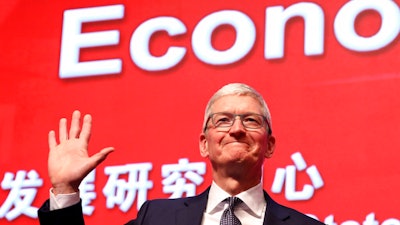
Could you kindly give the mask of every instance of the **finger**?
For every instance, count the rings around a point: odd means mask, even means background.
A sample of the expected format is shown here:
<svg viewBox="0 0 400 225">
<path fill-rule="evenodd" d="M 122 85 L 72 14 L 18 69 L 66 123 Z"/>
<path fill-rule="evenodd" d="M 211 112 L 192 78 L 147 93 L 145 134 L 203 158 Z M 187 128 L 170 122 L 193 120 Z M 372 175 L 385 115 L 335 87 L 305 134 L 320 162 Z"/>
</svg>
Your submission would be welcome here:
<svg viewBox="0 0 400 225">
<path fill-rule="evenodd" d="M 92 119 L 91 115 L 87 114 L 86 116 L 85 114 L 83 121 L 82 130 L 80 136 L 82 138 L 88 142 L 90 138 L 91 134 L 92 120 Z"/>
<path fill-rule="evenodd" d="M 59 141 L 62 142 L 68 139 L 67 130 L 67 120 L 65 118 L 61 118 L 63 119 L 60 119 L 59 126 Z"/>
<path fill-rule="evenodd" d="M 72 115 L 70 131 L 69 132 L 69 138 L 77 138 L 79 137 L 80 129 L 80 119 L 81 113 L 77 110 L 75 110 Z"/>
<path fill-rule="evenodd" d="M 48 136 L 48 140 L 49 148 L 50 150 L 54 149 L 57 145 L 57 144 L 55 136 L 55 132 L 53 130 L 49 132 Z"/>
</svg>

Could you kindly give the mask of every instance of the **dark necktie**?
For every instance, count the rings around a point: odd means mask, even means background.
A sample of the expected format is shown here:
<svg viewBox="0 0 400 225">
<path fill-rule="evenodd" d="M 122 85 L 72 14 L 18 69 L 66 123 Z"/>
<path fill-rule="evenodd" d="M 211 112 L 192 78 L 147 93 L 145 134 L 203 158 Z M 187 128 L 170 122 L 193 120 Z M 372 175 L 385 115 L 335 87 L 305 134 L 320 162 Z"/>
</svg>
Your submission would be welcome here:
<svg viewBox="0 0 400 225">
<path fill-rule="evenodd" d="M 241 225 L 241 223 L 234 213 L 234 207 L 238 205 L 241 201 L 239 198 L 235 197 L 229 197 L 224 200 L 225 202 L 226 200 L 229 204 L 228 208 L 225 209 L 223 213 L 221 218 L 220 225 Z"/>
</svg>

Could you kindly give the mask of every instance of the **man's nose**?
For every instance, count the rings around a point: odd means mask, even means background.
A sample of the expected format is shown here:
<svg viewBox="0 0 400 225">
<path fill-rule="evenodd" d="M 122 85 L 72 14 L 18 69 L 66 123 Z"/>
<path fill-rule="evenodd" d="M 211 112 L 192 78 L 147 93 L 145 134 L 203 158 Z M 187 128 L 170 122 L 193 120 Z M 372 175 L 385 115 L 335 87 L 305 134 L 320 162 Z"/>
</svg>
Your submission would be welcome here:
<svg viewBox="0 0 400 225">
<path fill-rule="evenodd" d="M 229 131 L 230 132 L 232 133 L 237 132 L 244 132 L 246 131 L 245 127 L 244 127 L 241 119 L 240 116 L 236 116 L 234 119 L 232 126 Z"/>
</svg>

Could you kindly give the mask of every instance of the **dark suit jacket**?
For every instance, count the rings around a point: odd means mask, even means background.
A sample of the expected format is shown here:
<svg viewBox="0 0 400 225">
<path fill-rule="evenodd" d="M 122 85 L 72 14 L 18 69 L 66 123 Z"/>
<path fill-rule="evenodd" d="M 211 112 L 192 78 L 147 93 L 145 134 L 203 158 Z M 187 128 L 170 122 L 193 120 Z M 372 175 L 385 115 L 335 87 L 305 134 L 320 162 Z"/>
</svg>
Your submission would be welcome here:
<svg viewBox="0 0 400 225">
<path fill-rule="evenodd" d="M 174 199 L 164 199 L 152 200 L 145 202 L 139 211 L 137 218 L 127 223 L 127 225 L 201 225 L 202 217 L 207 204 L 208 194 L 209 189 L 199 195 L 193 197 Z M 263 193 L 267 202 L 267 207 L 263 225 L 322 225 L 324 224 L 294 210 L 281 205 L 272 200 L 266 192 Z M 44 205 L 40 208 L 38 212 L 40 223 L 42 225 L 68 225 L 72 224 L 77 225 L 82 225 L 84 224 L 81 205 L 80 203 L 70 207 L 61 210 L 49 211 L 49 204 L 47 200 Z"/>
</svg>

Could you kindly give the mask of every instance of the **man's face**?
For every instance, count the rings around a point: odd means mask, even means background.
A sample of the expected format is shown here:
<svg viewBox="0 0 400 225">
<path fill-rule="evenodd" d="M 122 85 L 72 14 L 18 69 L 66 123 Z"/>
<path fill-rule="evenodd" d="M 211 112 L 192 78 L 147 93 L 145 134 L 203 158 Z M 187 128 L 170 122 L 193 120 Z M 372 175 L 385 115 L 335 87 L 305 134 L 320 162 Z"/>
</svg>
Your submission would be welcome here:
<svg viewBox="0 0 400 225">
<path fill-rule="evenodd" d="M 268 131 L 265 126 L 257 129 L 251 129 L 245 128 L 237 116 L 231 128 L 222 129 L 216 128 L 211 121 L 208 122 L 206 131 L 200 135 L 200 152 L 203 157 L 207 157 L 211 161 L 214 171 L 220 170 L 226 167 L 235 174 L 235 167 L 240 173 L 240 170 L 248 172 L 255 172 L 259 173 L 263 164 L 264 159 L 272 156 L 275 141 L 273 137 L 268 135 Z M 211 113 L 226 112 L 236 114 L 242 114 L 251 113 L 262 114 L 261 105 L 253 97 L 247 96 L 228 95 L 220 98 L 211 106 Z"/>
</svg>

